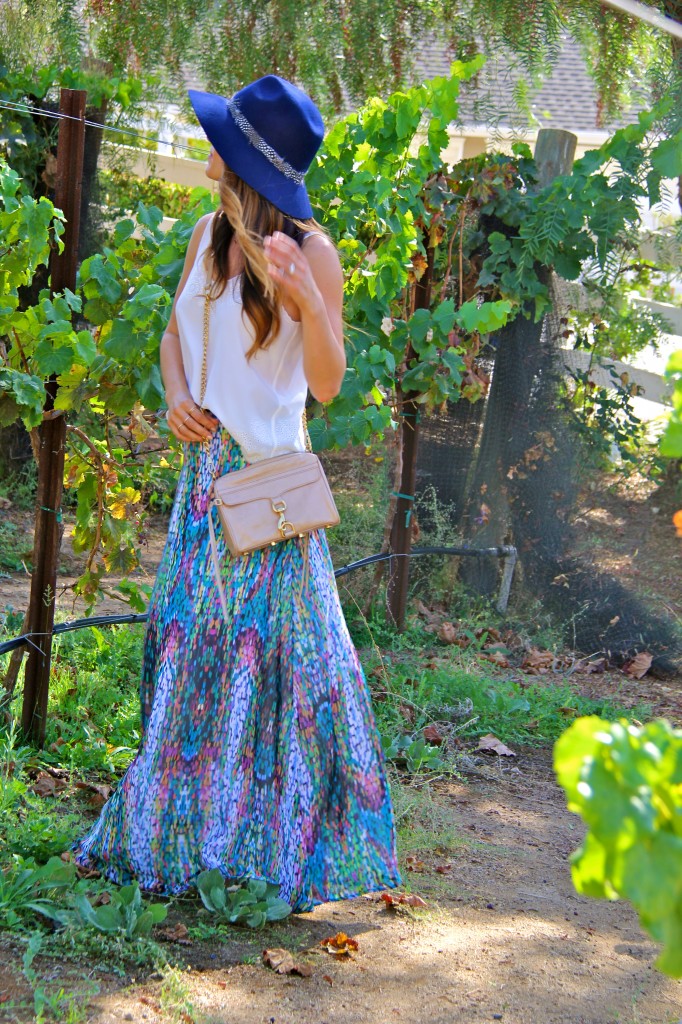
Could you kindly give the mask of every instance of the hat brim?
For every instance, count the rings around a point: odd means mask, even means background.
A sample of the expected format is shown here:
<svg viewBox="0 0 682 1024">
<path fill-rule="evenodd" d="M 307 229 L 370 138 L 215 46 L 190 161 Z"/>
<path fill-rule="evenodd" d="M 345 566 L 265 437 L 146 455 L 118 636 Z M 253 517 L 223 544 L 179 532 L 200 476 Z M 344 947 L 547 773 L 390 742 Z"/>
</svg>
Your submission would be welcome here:
<svg viewBox="0 0 682 1024">
<path fill-rule="evenodd" d="M 257 149 L 252 145 L 232 117 L 225 98 L 218 95 L 189 89 L 188 94 L 198 120 L 208 139 L 228 167 L 252 188 L 288 216 L 299 219 L 309 219 L 314 216 L 305 186 L 289 179 L 280 171 Z"/>
</svg>

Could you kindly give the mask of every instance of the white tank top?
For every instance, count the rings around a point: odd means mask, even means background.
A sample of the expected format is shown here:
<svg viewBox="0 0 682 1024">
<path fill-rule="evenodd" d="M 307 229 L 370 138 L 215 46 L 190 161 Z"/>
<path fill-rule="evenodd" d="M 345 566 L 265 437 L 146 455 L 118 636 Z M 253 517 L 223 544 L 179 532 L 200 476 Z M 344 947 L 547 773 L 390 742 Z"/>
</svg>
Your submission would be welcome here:
<svg viewBox="0 0 682 1024">
<path fill-rule="evenodd" d="M 203 406 L 214 414 L 240 446 L 247 462 L 251 463 L 288 452 L 306 450 L 302 416 L 307 395 L 307 383 L 303 370 L 302 328 L 282 307 L 280 331 L 266 349 L 259 349 L 247 360 L 246 355 L 253 343 L 254 333 L 248 317 L 242 316 L 241 275 L 229 279 L 223 294 L 210 303 L 209 338 L 207 358 L 207 384 Z M 208 221 L 193 267 L 176 304 L 176 313 L 184 368 L 192 399 L 200 404 L 202 375 L 204 296 L 209 283 L 203 256 L 210 242 L 212 221 Z"/>
</svg>

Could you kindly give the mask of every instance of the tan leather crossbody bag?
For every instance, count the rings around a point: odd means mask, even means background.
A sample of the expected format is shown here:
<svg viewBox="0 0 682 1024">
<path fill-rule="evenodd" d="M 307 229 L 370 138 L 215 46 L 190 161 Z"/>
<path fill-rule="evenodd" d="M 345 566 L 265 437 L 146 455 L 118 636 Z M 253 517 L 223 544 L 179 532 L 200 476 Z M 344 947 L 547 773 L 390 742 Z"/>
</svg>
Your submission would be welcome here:
<svg viewBox="0 0 682 1024">
<path fill-rule="evenodd" d="M 304 411 L 303 422 L 308 450 L 304 452 L 296 451 L 260 461 L 244 468 L 213 478 L 212 497 L 208 515 L 213 559 L 224 613 L 227 619 L 227 608 L 221 578 L 212 514 L 213 508 L 218 512 L 227 546 L 232 556 L 239 556 L 297 537 L 304 537 L 315 529 L 330 527 L 339 523 L 339 515 L 320 460 L 311 450 Z M 207 361 L 209 330 L 210 297 L 206 295 L 203 322 L 203 354 L 200 403 L 203 409 L 207 380 Z"/>
</svg>

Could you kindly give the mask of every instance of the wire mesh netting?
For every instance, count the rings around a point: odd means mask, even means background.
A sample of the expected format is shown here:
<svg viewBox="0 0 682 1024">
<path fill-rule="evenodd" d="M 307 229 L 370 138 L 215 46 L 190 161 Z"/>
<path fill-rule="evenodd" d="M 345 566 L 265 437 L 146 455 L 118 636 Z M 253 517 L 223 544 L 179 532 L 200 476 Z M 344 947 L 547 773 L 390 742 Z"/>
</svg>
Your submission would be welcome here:
<svg viewBox="0 0 682 1024">
<path fill-rule="evenodd" d="M 672 615 L 653 610 L 615 575 L 606 574 L 581 547 L 574 523 L 578 510 L 580 467 L 585 454 L 565 397 L 562 310 L 563 289 L 558 278 L 551 282 L 553 312 L 539 324 L 521 317 L 501 331 L 482 354 L 491 382 L 487 398 L 472 405 L 463 401 L 450 405 L 446 413 L 426 419 L 422 426 L 417 487 L 417 505 L 420 521 L 428 524 L 431 493 L 450 510 L 452 524 L 461 538 L 477 548 L 512 543 L 518 548 L 521 579 L 515 584 L 532 594 L 563 626 L 567 642 L 586 654 L 603 653 L 618 663 L 643 650 L 652 654 L 654 668 L 671 673 L 682 665 L 682 635 Z M 493 559 L 467 559 L 460 565 L 460 577 L 476 593 L 492 598 L 499 586 L 500 565 Z"/>
</svg>

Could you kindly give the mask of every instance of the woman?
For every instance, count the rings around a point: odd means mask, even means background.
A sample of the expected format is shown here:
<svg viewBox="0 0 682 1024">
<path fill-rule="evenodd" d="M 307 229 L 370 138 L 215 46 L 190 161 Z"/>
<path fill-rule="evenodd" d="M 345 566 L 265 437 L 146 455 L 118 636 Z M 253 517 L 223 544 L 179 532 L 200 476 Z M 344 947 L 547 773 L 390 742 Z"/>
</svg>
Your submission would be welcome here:
<svg viewBox="0 0 682 1024">
<path fill-rule="evenodd" d="M 335 247 L 314 221 L 303 178 L 323 138 L 321 115 L 305 93 L 276 76 L 266 76 L 227 99 L 193 90 L 189 98 L 212 146 L 206 174 L 219 183 L 221 209 L 197 222 L 160 352 L 170 430 L 186 447 L 165 549 L 150 605 L 141 690 L 143 736 L 139 752 L 90 833 L 74 846 L 76 861 L 122 884 L 136 878 L 144 890 L 168 894 L 183 892 L 203 869 L 219 868 L 226 878 L 263 878 L 280 885 L 280 896 L 299 912 L 314 904 L 399 884 L 392 812 L 368 691 L 342 615 L 324 533 L 315 531 L 305 543 L 296 538 L 236 559 L 230 556 L 219 538 L 219 561 L 227 607 L 224 615 L 209 550 L 208 519 L 212 478 L 264 458 L 305 448 L 304 407 L 308 387 L 320 402 L 337 395 L 345 369 L 342 329 L 342 274 Z M 204 309 L 209 311 L 207 372 L 202 373 Z"/>
</svg>

